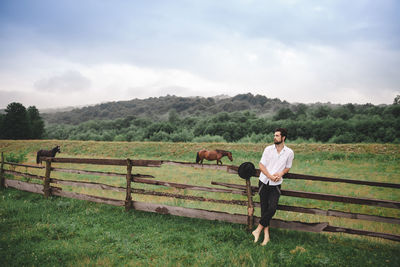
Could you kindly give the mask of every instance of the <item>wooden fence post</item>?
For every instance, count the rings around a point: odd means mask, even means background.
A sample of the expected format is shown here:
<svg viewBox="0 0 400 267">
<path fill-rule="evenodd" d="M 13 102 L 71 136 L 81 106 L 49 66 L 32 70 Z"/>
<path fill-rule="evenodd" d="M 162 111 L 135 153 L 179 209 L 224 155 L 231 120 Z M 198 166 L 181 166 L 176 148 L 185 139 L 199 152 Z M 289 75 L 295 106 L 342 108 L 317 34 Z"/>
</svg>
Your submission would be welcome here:
<svg viewBox="0 0 400 267">
<path fill-rule="evenodd" d="M 132 163 L 130 159 L 128 157 L 127 162 L 127 169 L 126 180 L 127 184 L 126 189 L 126 194 L 125 207 L 125 211 L 130 211 L 128 210 L 132 209 L 132 202 L 131 189 L 132 173 L 131 175 L 132 167 Z"/>
<path fill-rule="evenodd" d="M 0 189 L 1 189 L 5 188 L 5 184 L 4 169 L 4 154 L 5 153 L 1 152 L 1 160 L 0 177 Z"/>
<path fill-rule="evenodd" d="M 48 198 L 51 194 L 50 185 L 50 180 L 51 164 L 51 160 L 46 160 L 46 169 L 45 173 L 44 186 L 43 190 L 44 194 L 44 197 Z"/>
<path fill-rule="evenodd" d="M 246 188 L 248 200 L 248 216 L 247 221 L 248 227 L 248 231 L 252 231 L 252 230 L 254 223 L 254 215 L 253 217 L 254 211 L 254 206 L 252 196 L 252 192 L 250 178 L 248 179 L 246 179 Z"/>
</svg>

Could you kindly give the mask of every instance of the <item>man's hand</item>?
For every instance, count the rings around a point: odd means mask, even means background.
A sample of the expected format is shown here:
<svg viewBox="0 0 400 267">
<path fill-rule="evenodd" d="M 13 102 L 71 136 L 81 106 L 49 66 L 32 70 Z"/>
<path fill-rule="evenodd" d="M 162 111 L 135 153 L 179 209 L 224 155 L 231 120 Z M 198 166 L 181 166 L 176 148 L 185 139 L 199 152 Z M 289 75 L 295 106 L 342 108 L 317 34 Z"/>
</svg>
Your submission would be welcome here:
<svg viewBox="0 0 400 267">
<path fill-rule="evenodd" d="M 269 180 L 270 179 L 272 181 L 276 183 L 278 180 L 279 182 L 280 177 L 275 173 L 275 174 L 267 176 Z"/>
<path fill-rule="evenodd" d="M 281 178 L 281 177 L 277 175 L 273 175 L 273 177 L 272 181 L 274 182 L 278 182 Z"/>
<path fill-rule="evenodd" d="M 274 182 L 278 182 L 281 178 L 282 180 L 282 176 L 285 174 L 282 172 L 278 172 L 274 174 L 272 179 L 270 179 Z"/>
</svg>

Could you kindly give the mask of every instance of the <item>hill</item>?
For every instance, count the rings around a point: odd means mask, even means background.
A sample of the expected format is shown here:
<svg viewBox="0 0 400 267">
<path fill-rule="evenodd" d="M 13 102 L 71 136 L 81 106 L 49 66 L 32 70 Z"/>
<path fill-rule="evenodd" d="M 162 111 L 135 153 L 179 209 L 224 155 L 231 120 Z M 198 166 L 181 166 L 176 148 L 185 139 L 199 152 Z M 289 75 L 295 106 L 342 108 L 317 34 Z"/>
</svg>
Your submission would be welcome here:
<svg viewBox="0 0 400 267">
<path fill-rule="evenodd" d="M 318 142 L 345 143 L 370 142 L 386 143 L 391 142 L 400 143 L 400 105 L 345 104 L 317 103 L 312 104 L 292 103 L 249 93 L 238 95 L 233 97 L 219 96 L 212 98 L 167 96 L 163 97 L 104 103 L 97 105 L 74 109 L 70 111 L 43 114 L 42 116 L 46 122 L 46 139 L 54 139 L 120 141 L 161 141 L 184 142 L 269 142 L 272 131 L 278 127 L 285 127 L 289 130 L 291 140 Z"/>
<path fill-rule="evenodd" d="M 222 96 L 210 97 L 206 98 L 202 97 L 181 97 L 168 95 L 163 97 L 153 97 L 145 99 L 134 99 L 127 101 L 108 102 L 92 106 L 84 107 L 61 112 L 46 112 L 41 115 L 47 123 L 70 124 L 76 125 L 89 120 L 106 120 L 129 117 L 127 116 L 148 117 L 158 119 L 166 118 L 168 114 L 171 110 L 175 110 L 181 117 L 192 116 L 201 116 L 224 112 L 244 111 L 247 110 L 252 111 L 258 115 L 271 115 L 280 108 L 285 107 L 289 107 L 293 108 L 296 104 L 291 104 L 276 98 L 267 98 L 267 96 L 247 94 L 240 94 L 233 97 Z"/>
</svg>

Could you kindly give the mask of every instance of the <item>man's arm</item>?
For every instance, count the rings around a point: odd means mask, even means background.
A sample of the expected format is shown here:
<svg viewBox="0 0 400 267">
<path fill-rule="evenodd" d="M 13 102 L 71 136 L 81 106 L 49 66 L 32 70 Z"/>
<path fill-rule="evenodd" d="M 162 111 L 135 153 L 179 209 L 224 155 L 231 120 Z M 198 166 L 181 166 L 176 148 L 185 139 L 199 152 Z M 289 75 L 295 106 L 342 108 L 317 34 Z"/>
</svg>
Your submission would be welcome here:
<svg viewBox="0 0 400 267">
<path fill-rule="evenodd" d="M 273 180 L 276 182 L 280 180 L 284 175 L 288 173 L 292 165 L 292 162 L 294 158 L 294 153 L 290 153 L 290 154 L 287 160 L 286 166 L 287 166 L 283 171 L 275 173 L 273 176 L 274 176 L 276 180 Z"/>
<path fill-rule="evenodd" d="M 260 170 L 265 176 L 271 180 L 273 180 L 274 177 L 270 174 L 265 166 L 260 162 L 259 164 L 259 168 Z"/>
</svg>

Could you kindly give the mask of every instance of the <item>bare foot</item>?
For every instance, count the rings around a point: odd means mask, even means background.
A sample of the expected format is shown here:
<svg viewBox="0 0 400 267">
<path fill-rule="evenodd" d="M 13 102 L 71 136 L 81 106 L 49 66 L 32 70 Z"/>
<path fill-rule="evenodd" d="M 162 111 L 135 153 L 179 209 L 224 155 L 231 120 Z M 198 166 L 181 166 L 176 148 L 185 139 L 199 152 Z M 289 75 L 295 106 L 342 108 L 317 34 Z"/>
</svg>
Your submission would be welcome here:
<svg viewBox="0 0 400 267">
<path fill-rule="evenodd" d="M 261 242 L 261 246 L 263 246 L 268 245 L 266 244 L 270 241 L 269 232 L 264 232 L 264 239 L 262 243 Z"/>
<path fill-rule="evenodd" d="M 266 244 L 270 241 L 269 237 L 268 239 L 264 238 L 264 240 L 261 244 L 261 246 L 263 246 L 268 245 Z"/>
<path fill-rule="evenodd" d="M 256 230 L 255 229 L 252 233 L 252 234 L 254 237 L 254 243 L 256 243 L 257 242 L 259 238 L 260 232 Z"/>
</svg>

